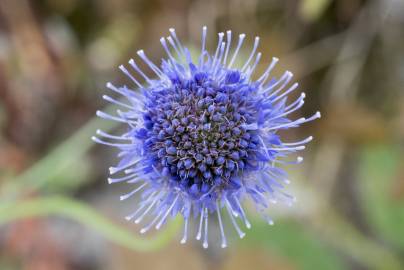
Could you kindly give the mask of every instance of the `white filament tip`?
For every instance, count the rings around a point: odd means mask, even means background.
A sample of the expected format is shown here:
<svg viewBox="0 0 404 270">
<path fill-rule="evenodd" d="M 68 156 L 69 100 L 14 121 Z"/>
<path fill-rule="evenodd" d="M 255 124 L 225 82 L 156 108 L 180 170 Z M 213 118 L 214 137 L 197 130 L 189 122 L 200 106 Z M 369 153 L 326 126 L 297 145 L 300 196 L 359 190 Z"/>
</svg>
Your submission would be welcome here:
<svg viewBox="0 0 404 270">
<path fill-rule="evenodd" d="M 241 239 L 245 237 L 245 233 L 243 232 L 239 234 L 240 239 Z"/>
<path fill-rule="evenodd" d="M 107 82 L 106 85 L 107 88 L 111 88 L 113 86 L 111 82 Z"/>
<path fill-rule="evenodd" d="M 205 30 L 207 29 L 207 26 L 203 26 L 202 29 Z"/>
<path fill-rule="evenodd" d="M 141 234 L 144 234 L 147 230 L 148 229 L 142 228 L 140 231 Z"/>
<path fill-rule="evenodd" d="M 297 156 L 297 162 L 300 163 L 303 161 L 303 157 L 299 156 L 298 158 Z"/>
<path fill-rule="evenodd" d="M 245 39 L 246 34 L 243 33 L 239 35 L 239 38 L 243 39 L 244 37 Z"/>
<path fill-rule="evenodd" d="M 317 118 L 321 118 L 321 114 L 318 110 L 316 113 L 317 114 L 315 114 Z"/>
<path fill-rule="evenodd" d="M 110 178 L 107 178 L 108 184 L 112 184 L 113 182 L 114 181 Z"/>
<path fill-rule="evenodd" d="M 143 55 L 144 53 L 144 51 L 142 50 L 138 50 L 137 53 L 139 55 Z"/>
<path fill-rule="evenodd" d="M 251 229 L 251 225 L 248 221 L 246 224 L 247 229 Z"/>
<path fill-rule="evenodd" d="M 269 225 L 273 226 L 274 224 L 275 223 L 271 220 L 269 220 L 268 223 Z"/>
<path fill-rule="evenodd" d="M 221 246 L 221 248 L 226 248 L 227 246 L 227 244 L 226 243 L 222 243 Z"/>
<path fill-rule="evenodd" d="M 173 28 L 169 28 L 169 30 L 171 33 L 176 31 L 175 30 L 174 28 Z"/>
<path fill-rule="evenodd" d="M 208 247 L 208 243 L 204 242 L 203 244 L 203 248 L 207 249 Z"/>
</svg>

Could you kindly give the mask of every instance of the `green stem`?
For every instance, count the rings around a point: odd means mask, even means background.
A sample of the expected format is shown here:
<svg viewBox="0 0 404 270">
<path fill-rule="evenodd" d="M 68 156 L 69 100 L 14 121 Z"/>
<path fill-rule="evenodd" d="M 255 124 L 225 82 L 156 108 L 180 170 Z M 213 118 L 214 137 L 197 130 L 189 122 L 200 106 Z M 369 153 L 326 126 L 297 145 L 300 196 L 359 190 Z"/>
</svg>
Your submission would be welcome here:
<svg viewBox="0 0 404 270">
<path fill-rule="evenodd" d="M 327 243 L 356 260 L 370 269 L 381 270 L 396 270 L 403 269 L 403 263 L 400 257 L 387 247 L 367 237 L 355 228 L 343 217 L 335 212 L 330 208 L 311 217 L 306 220 L 311 231 L 321 236 Z"/>
<path fill-rule="evenodd" d="M 16 177 L 11 181 L 7 181 L 1 188 L 1 193 L 2 201 L 15 199 L 23 193 L 25 193 L 37 190 L 53 179 L 55 179 L 64 172 L 72 167 L 72 165 L 86 153 L 94 144 L 90 137 L 95 134 L 97 128 L 109 131 L 117 127 L 119 123 L 94 117 L 78 130 L 70 137 L 62 143 L 56 147 L 42 159 L 38 161 L 32 166 Z M 116 109 L 116 105 L 111 105 L 102 110 L 111 114 Z"/>
<path fill-rule="evenodd" d="M 158 234 L 152 238 L 145 239 L 137 237 L 131 232 L 112 222 L 98 213 L 92 208 L 85 204 L 65 197 L 57 196 L 51 196 L 53 197 L 30 199 L 11 203 L 3 204 L 0 208 L 0 226 L 10 222 L 29 217 L 39 216 L 58 215 L 74 220 L 83 225 L 99 233 L 107 239 L 115 243 L 135 251 L 152 251 L 163 247 L 175 236 L 180 226 L 181 221 L 178 217 L 169 223 L 164 232 Z"/>
</svg>

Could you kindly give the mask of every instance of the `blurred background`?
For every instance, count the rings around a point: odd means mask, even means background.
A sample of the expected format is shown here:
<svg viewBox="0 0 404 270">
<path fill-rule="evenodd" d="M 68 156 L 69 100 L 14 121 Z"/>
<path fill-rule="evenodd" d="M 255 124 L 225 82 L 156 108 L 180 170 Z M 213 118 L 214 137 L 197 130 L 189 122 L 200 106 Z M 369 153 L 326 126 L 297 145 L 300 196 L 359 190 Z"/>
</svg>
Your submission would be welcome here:
<svg viewBox="0 0 404 270">
<path fill-rule="evenodd" d="M 48 270 L 87 269 L 177 269 L 250 269 L 254 270 L 269 269 L 404 269 L 404 0 L 304 0 L 300 1 L 238 0 L 169 0 L 0 0 L 0 269 Z M 108 105 L 100 98 L 105 92 L 105 82 L 129 83 L 116 67 L 128 61 L 141 47 L 157 63 L 164 55 L 158 39 L 168 35 L 168 27 L 175 27 L 180 37 L 188 46 L 198 48 L 203 24 L 208 26 L 208 46 L 212 49 L 217 41 L 216 33 L 230 29 L 237 33 L 246 33 L 250 47 L 256 34 L 261 37 L 260 50 L 264 56 L 258 71 L 263 71 L 273 55 L 281 59 L 274 74 L 278 75 L 287 69 L 293 72 L 307 96 L 304 108 L 295 118 L 310 115 L 319 109 L 323 118 L 296 130 L 290 130 L 284 135 L 292 139 L 313 135 L 315 139 L 307 148 L 303 165 L 288 168 L 293 183 L 287 188 L 299 199 L 292 208 L 277 207 L 272 210 L 275 226 L 266 225 L 250 211 L 253 227 L 242 241 L 231 235 L 229 249 L 220 249 L 213 229 L 210 248 L 204 251 L 199 242 L 193 241 L 184 246 L 180 245 L 181 220 L 173 221 L 166 230 L 156 235 L 140 236 L 136 225 L 126 222 L 123 217 L 134 209 L 136 201 L 121 203 L 118 196 L 128 190 L 126 185 L 107 185 L 107 168 L 116 161 L 116 152 L 109 148 L 96 146 L 90 139 L 96 129 L 115 130 L 121 127 L 95 118 L 95 111 Z M 244 50 L 241 57 L 247 57 L 250 50 Z"/>
</svg>

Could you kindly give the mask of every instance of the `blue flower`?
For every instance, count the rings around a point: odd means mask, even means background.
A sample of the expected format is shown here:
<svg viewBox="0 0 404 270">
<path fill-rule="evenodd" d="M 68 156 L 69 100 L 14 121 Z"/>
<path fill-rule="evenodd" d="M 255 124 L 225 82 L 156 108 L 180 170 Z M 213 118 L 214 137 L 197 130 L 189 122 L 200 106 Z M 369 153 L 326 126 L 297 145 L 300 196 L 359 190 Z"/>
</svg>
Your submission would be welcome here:
<svg viewBox="0 0 404 270">
<path fill-rule="evenodd" d="M 249 198 L 260 214 L 272 225 L 272 220 L 264 213 L 271 203 L 282 202 L 290 205 L 295 199 L 283 191 L 284 185 L 289 183 L 286 172 L 278 165 L 300 163 L 303 159 L 299 156 L 295 161 L 285 160 L 289 155 L 305 148 L 305 144 L 312 140 L 311 136 L 298 142 L 284 142 L 277 131 L 296 127 L 320 117 L 319 111 L 309 118 L 289 119 L 289 115 L 304 105 L 305 93 L 301 94 L 296 100 L 288 102 L 288 94 L 297 89 L 297 82 L 288 87 L 293 75 L 288 70 L 279 78 L 272 77 L 271 72 L 279 59 L 273 58 L 263 74 L 256 79 L 251 78 L 261 58 L 261 53 L 257 51 L 259 40 L 256 36 L 252 50 L 245 63 L 236 66 L 237 57 L 245 38 L 244 34 L 240 34 L 235 49 L 231 49 L 232 32 L 219 33 L 216 50 L 211 55 L 206 48 L 206 26 L 202 33 L 202 45 L 200 57 L 194 62 L 188 49 L 181 44 L 174 29 L 170 29 L 170 37 L 159 39 L 168 57 L 158 66 L 151 62 L 142 49 L 136 53 L 155 75 L 155 79 L 148 77 L 138 66 L 132 58 L 129 62 L 130 71 L 122 65 L 118 68 L 134 83 L 132 88 L 125 86 L 117 87 L 107 82 L 107 88 L 124 97 L 124 101 L 105 95 L 104 99 L 121 107 L 115 116 L 98 111 L 97 116 L 122 123 L 127 127 L 126 133 L 116 136 L 98 130 L 94 142 L 119 148 L 119 163 L 110 169 L 109 183 L 125 182 L 136 185 L 134 189 L 119 198 L 125 200 L 137 193 L 141 193 L 138 208 L 125 218 L 138 223 L 147 220 L 140 233 L 145 233 L 153 227 L 158 229 L 170 218 L 180 214 L 184 219 L 184 232 L 181 243 L 187 242 L 189 221 L 194 219 L 197 229 L 196 239 L 203 241 L 203 247 L 208 248 L 208 218 L 216 215 L 221 234 L 221 247 L 227 247 L 223 214 L 227 213 L 234 228 L 241 239 L 245 234 L 238 224 L 237 217 L 247 228 L 251 227 L 241 202 Z"/>
</svg>

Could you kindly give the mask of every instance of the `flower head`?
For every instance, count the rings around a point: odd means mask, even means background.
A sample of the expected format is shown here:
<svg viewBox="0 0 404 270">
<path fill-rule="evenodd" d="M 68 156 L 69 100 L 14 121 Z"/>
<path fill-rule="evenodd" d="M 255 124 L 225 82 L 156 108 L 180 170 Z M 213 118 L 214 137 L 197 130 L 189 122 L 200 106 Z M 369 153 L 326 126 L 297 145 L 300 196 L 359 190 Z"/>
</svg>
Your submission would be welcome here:
<svg viewBox="0 0 404 270">
<path fill-rule="evenodd" d="M 245 235 L 237 222 L 238 217 L 247 228 L 251 226 L 241 203 L 246 199 L 251 199 L 260 214 L 272 225 L 272 220 L 264 213 L 269 204 L 279 202 L 291 203 L 295 199 L 282 190 L 288 182 L 286 172 L 277 165 L 282 164 L 300 163 L 303 159 L 298 156 L 296 161 L 286 161 L 288 155 L 304 149 L 306 143 L 312 140 L 312 136 L 300 141 L 287 143 L 277 134 L 279 130 L 293 128 L 320 117 L 319 111 L 311 117 L 292 120 L 287 117 L 304 104 L 304 92 L 293 102 L 287 102 L 288 94 L 297 89 L 297 82 L 288 87 L 293 75 L 288 70 L 279 78 L 270 78 L 278 59 L 274 58 L 261 76 L 254 80 L 252 76 L 261 58 L 261 53 L 257 52 L 259 38 L 256 37 L 252 50 L 245 63 L 236 66 L 237 57 L 245 38 L 244 34 L 239 35 L 236 47 L 231 49 L 232 32 L 219 33 L 217 46 L 212 55 L 206 49 L 206 26 L 202 33 L 202 47 L 200 57 L 194 62 L 188 49 L 181 44 L 174 29 L 170 29 L 170 37 L 159 39 L 168 57 L 158 66 L 151 62 L 142 49 L 137 52 L 140 58 L 157 76 L 152 80 L 138 66 L 132 58 L 129 62 L 130 71 L 122 65 L 120 69 L 134 84 L 133 89 L 125 86 L 117 87 L 108 82 L 109 89 L 123 96 L 126 101 L 117 100 L 109 96 L 103 96 L 106 100 L 122 107 L 124 111 L 118 110 L 115 116 L 98 111 L 97 116 L 127 124 L 127 132 L 118 136 L 97 130 L 98 137 L 92 137 L 96 142 L 119 148 L 119 162 L 117 166 L 109 168 L 111 175 L 120 175 L 109 178 L 109 183 L 125 182 L 136 185 L 134 189 L 122 196 L 121 200 L 127 199 L 136 193 L 141 193 L 141 200 L 136 210 L 126 218 L 137 223 L 147 219 L 146 225 L 141 229 L 141 234 L 154 227 L 158 229 L 171 217 L 181 214 L 184 219 L 184 233 L 181 243 L 187 241 L 189 220 L 195 219 L 198 240 L 203 239 L 203 246 L 208 248 L 208 220 L 211 215 L 217 216 L 221 234 L 221 246 L 226 247 L 227 243 L 222 214 L 227 213 L 234 228 L 241 238 Z"/>
</svg>

